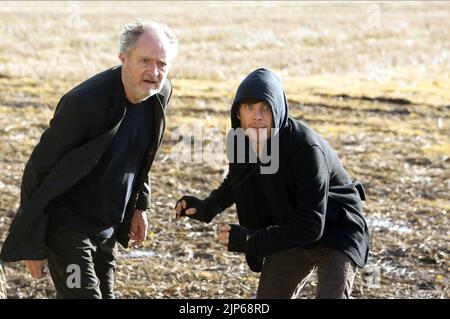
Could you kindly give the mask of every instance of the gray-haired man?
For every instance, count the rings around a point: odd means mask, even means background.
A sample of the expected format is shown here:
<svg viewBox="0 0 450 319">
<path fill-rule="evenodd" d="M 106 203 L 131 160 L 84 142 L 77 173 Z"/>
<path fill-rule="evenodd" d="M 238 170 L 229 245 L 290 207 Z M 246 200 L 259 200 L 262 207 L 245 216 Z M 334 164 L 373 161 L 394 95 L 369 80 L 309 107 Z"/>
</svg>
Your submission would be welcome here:
<svg viewBox="0 0 450 319">
<path fill-rule="evenodd" d="M 167 75 L 177 52 L 177 38 L 167 26 L 153 22 L 138 21 L 124 27 L 120 41 L 119 57 L 122 65 L 96 75 L 77 86 L 61 98 L 49 127 L 45 130 L 26 165 L 21 186 L 21 203 L 1 252 L 2 261 L 24 260 L 33 277 L 40 278 L 44 276 L 44 265 L 46 259 L 59 298 L 113 298 L 116 241 L 127 247 L 130 239 L 138 245 L 146 238 L 147 224 L 146 210 L 150 207 L 149 173 L 156 152 L 160 145 L 165 125 L 164 110 L 171 97 L 172 87 Z"/>
</svg>

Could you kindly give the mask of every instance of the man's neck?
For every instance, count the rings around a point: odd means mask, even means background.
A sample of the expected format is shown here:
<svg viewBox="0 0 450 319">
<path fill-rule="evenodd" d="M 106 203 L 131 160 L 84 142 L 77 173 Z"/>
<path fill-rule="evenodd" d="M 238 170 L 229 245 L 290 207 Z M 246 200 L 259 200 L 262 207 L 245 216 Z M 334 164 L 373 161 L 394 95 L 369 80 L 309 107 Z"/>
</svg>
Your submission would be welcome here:
<svg viewBox="0 0 450 319">
<path fill-rule="evenodd" d="M 134 104 L 136 104 L 140 102 L 140 100 L 136 98 L 132 95 L 130 94 L 129 90 L 128 90 L 126 85 L 123 83 L 126 99 L 131 103 Z"/>
</svg>

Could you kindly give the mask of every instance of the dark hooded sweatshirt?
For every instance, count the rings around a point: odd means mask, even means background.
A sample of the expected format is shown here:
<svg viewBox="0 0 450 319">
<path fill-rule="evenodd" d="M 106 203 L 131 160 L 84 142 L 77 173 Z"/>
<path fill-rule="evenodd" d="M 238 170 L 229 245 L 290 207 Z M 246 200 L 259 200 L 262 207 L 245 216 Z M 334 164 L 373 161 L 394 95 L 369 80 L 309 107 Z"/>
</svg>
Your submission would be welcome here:
<svg viewBox="0 0 450 319">
<path fill-rule="evenodd" d="M 231 110 L 231 123 L 233 128 L 241 127 L 237 114 L 237 108 L 243 99 L 256 99 L 265 101 L 271 107 L 275 126 L 279 139 L 279 168 L 274 174 L 261 174 L 261 163 L 230 163 L 228 175 L 219 187 L 210 194 L 209 198 L 223 210 L 235 203 L 240 224 L 257 232 L 249 241 L 245 252 L 250 269 L 260 271 L 263 257 L 296 247 L 312 248 L 320 244 L 336 249 L 346 254 L 358 265 L 362 267 L 367 262 L 369 247 L 369 231 L 362 213 L 362 202 L 365 198 L 361 183 L 353 180 L 342 165 L 336 153 L 328 143 L 313 130 L 304 124 L 288 116 L 288 104 L 279 79 L 272 71 L 265 69 L 258 69 L 247 76 L 239 86 Z"/>
</svg>

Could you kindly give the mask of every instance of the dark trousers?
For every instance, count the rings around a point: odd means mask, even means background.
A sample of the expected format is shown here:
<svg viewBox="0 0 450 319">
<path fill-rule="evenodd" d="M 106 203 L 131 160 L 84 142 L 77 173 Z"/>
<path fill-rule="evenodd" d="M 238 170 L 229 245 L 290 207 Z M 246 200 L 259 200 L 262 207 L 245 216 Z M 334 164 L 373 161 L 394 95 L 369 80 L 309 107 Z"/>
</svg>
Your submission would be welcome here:
<svg viewBox="0 0 450 319">
<path fill-rule="evenodd" d="M 316 292 L 316 298 L 321 299 L 340 299 L 349 298 L 351 293 L 352 288 L 357 269 L 357 265 L 345 254 L 330 248 L 320 246 L 312 249 L 292 249 L 266 257 L 262 268 L 257 295 L 257 299 L 269 299 L 296 298 L 309 279 L 313 271 L 317 268 L 318 282 Z"/>
<path fill-rule="evenodd" d="M 108 299 L 114 298 L 114 280 L 116 249 L 115 248 L 116 240 L 114 236 L 108 239 L 103 239 L 73 231 L 63 227 L 55 226 L 49 229 L 47 233 L 47 260 L 49 269 L 57 294 L 57 298 L 70 299 L 99 299 L 103 298 Z"/>
</svg>

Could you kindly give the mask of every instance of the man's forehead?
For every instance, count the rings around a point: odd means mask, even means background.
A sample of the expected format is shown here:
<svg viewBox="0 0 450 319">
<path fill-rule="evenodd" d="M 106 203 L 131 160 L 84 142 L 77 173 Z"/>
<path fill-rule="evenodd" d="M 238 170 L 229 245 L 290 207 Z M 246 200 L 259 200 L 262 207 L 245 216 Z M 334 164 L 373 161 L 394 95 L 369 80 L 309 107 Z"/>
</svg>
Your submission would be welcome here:
<svg viewBox="0 0 450 319">
<path fill-rule="evenodd" d="M 168 53 L 170 46 L 166 38 L 160 35 L 155 32 L 145 32 L 137 39 L 134 50 L 137 54 L 141 56 L 152 57 L 158 57 L 162 59 L 167 59 Z"/>
<path fill-rule="evenodd" d="M 269 104 L 265 101 L 264 100 L 248 99 L 249 100 L 244 100 L 239 104 L 242 105 L 252 105 L 265 106 L 269 106 Z"/>
</svg>

